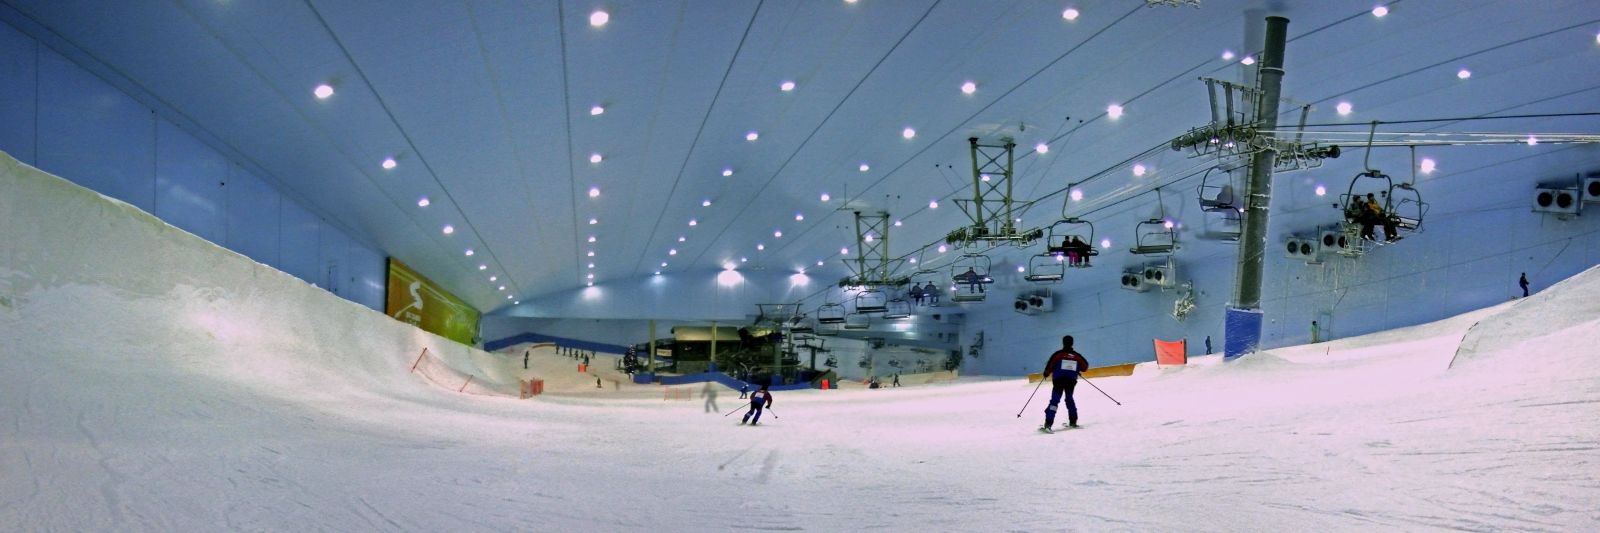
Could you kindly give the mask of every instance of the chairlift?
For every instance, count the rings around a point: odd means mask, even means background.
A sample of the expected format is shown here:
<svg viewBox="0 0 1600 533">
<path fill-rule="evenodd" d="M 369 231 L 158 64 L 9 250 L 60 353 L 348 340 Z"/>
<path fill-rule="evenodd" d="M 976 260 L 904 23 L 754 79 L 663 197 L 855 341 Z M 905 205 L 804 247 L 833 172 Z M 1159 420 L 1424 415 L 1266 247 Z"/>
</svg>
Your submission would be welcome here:
<svg viewBox="0 0 1600 533">
<path fill-rule="evenodd" d="M 855 313 L 846 316 L 843 322 L 842 327 L 847 330 L 861 330 L 868 329 L 870 325 L 870 316 L 860 313 Z"/>
<path fill-rule="evenodd" d="M 984 300 L 984 285 L 992 283 L 993 279 L 990 275 L 991 258 L 981 254 L 965 254 L 956 260 L 951 269 L 952 279 L 957 284 L 966 285 L 966 292 L 952 291 L 951 300 L 959 303 L 968 302 L 978 302 Z"/>
<path fill-rule="evenodd" d="M 1130 253 L 1141 255 L 1171 254 L 1176 245 L 1176 234 L 1171 222 L 1160 218 L 1153 218 L 1136 223 L 1136 239 L 1135 246 L 1130 249 Z"/>
<path fill-rule="evenodd" d="M 827 303 L 820 305 L 817 311 L 817 322 L 820 324 L 840 324 L 845 322 L 847 313 L 845 308 L 842 304 L 832 303 Z"/>
<path fill-rule="evenodd" d="M 1210 180 L 1210 174 L 1218 168 L 1212 167 L 1203 175 L 1201 184 L 1197 190 L 1199 204 L 1202 210 L 1208 212 L 1221 212 L 1237 214 L 1239 206 L 1238 197 L 1236 193 L 1240 188 L 1234 183 L 1232 170 L 1225 171 L 1224 178 L 1217 180 Z"/>
<path fill-rule="evenodd" d="M 1059 220 L 1049 227 L 1046 248 L 1050 254 L 1067 257 L 1066 266 L 1074 268 L 1086 268 L 1091 266 L 1089 258 L 1098 255 L 1098 250 L 1091 244 L 1095 241 L 1094 228 L 1091 222 L 1075 217 Z M 1058 230 L 1061 225 L 1066 227 Z"/>
<path fill-rule="evenodd" d="M 856 295 L 854 302 L 855 306 L 855 312 L 864 314 L 869 313 L 880 313 L 885 311 L 888 298 L 884 292 L 878 289 L 866 288 Z"/>
<path fill-rule="evenodd" d="M 902 298 L 891 298 L 886 304 L 885 310 L 883 314 L 883 318 L 888 319 L 901 319 L 908 318 L 912 313 L 911 303 Z"/>
<path fill-rule="evenodd" d="M 1428 210 L 1428 204 L 1424 202 L 1420 193 L 1411 183 L 1400 183 L 1391 188 L 1389 197 L 1393 205 L 1387 213 L 1395 223 L 1398 231 L 1419 232 L 1422 227 L 1423 220 Z"/>
<path fill-rule="evenodd" d="M 1063 256 L 1054 254 L 1042 254 L 1030 257 L 1027 268 L 1028 272 L 1024 277 L 1025 281 L 1040 283 L 1058 283 L 1063 280 L 1067 263 Z"/>
<path fill-rule="evenodd" d="M 838 359 L 834 355 L 829 355 L 824 362 L 824 366 L 828 368 L 837 368 L 838 364 Z"/>
</svg>

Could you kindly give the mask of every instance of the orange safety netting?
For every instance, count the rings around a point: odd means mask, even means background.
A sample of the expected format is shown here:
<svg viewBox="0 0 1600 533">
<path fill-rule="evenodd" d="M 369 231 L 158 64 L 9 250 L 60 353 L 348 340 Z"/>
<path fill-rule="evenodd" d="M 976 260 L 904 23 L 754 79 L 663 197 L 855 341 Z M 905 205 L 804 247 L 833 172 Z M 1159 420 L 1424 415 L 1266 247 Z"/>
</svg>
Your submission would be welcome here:
<svg viewBox="0 0 1600 533">
<path fill-rule="evenodd" d="M 1157 339 L 1153 339 L 1154 348 L 1158 365 L 1182 365 L 1186 364 L 1186 339 L 1182 339 L 1178 341 L 1165 341 Z"/>
</svg>

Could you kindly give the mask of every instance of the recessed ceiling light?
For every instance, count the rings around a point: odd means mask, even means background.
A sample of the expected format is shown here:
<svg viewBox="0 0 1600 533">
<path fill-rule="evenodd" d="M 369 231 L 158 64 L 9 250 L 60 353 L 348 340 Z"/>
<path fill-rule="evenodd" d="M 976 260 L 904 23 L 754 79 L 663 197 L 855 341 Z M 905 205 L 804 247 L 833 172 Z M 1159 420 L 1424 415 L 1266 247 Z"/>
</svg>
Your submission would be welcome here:
<svg viewBox="0 0 1600 533">
<path fill-rule="evenodd" d="M 480 264 L 478 268 L 481 272 L 482 271 L 487 269 L 487 266 L 483 264 Z"/>
<path fill-rule="evenodd" d="M 1066 8 L 1062 13 L 1063 19 L 1070 21 L 1074 21 L 1079 17 L 1080 13 L 1077 9 L 1073 8 Z"/>
<path fill-rule="evenodd" d="M 912 257 L 908 259 L 908 262 L 912 264 L 916 264 L 917 263 L 917 259 L 916 257 Z"/>
<path fill-rule="evenodd" d="M 598 153 L 592 153 L 589 158 L 589 162 L 597 164 L 603 161 L 603 156 Z"/>
<path fill-rule="evenodd" d="M 515 301 L 514 299 L 514 305 L 520 305 L 520 301 Z"/>
<path fill-rule="evenodd" d="M 758 243 L 756 247 L 757 251 L 764 251 L 765 247 L 764 244 Z"/>
<path fill-rule="evenodd" d="M 688 225 L 692 227 L 697 225 L 698 223 L 696 219 L 691 219 L 688 221 Z"/>
<path fill-rule="evenodd" d="M 935 200 L 930 200 L 929 204 L 928 205 L 929 209 L 937 209 L 939 206 L 938 202 L 935 198 Z"/>
<path fill-rule="evenodd" d="M 589 197 L 594 198 L 600 196 L 600 189 L 596 186 L 594 186 L 589 189 L 588 193 Z"/>
<path fill-rule="evenodd" d="M 1111 245 L 1111 240 L 1108 238 L 1103 238 L 1100 243 L 1101 247 L 1104 249 L 1109 249 Z"/>
<path fill-rule="evenodd" d="M 780 83 L 780 90 L 785 92 L 792 91 L 795 87 L 795 82 L 787 80 Z"/>
<path fill-rule="evenodd" d="M 820 201 L 825 202 L 826 202 L 830 201 L 831 197 L 828 193 L 825 192 L 820 195 Z"/>
<path fill-rule="evenodd" d="M 397 162 L 391 157 L 383 160 L 381 164 L 382 168 L 388 170 L 393 169 L 397 166 Z"/>
<path fill-rule="evenodd" d="M 491 275 L 488 279 L 492 282 L 497 281 L 497 276 L 495 276 Z"/>
<path fill-rule="evenodd" d="M 796 213 L 795 218 L 796 221 L 803 221 L 804 219 L 804 215 L 800 213 Z"/>
<path fill-rule="evenodd" d="M 730 168 L 724 168 L 722 171 L 722 176 L 725 177 L 729 177 L 733 175 L 733 170 Z"/>
<path fill-rule="evenodd" d="M 513 296 L 509 295 L 508 294 L 506 299 L 513 299 Z"/>
<path fill-rule="evenodd" d="M 605 108 L 600 105 L 595 105 L 591 107 L 590 112 L 591 116 L 595 116 L 603 114 L 605 112 Z"/>
<path fill-rule="evenodd" d="M 1120 118 L 1124 113 L 1123 107 L 1117 104 L 1110 104 L 1106 109 L 1107 115 L 1114 120 Z"/>
<path fill-rule="evenodd" d="M 682 236 L 679 236 L 677 240 L 679 241 L 677 242 L 684 242 L 686 241 L 686 237 Z"/>
<path fill-rule="evenodd" d="M 857 3 L 858 0 L 843 0 L 848 4 L 853 4 Z"/>
<path fill-rule="evenodd" d="M 1525 141 L 1528 146 L 1533 146 L 1538 144 L 1538 139 L 1534 136 L 1530 134 Z"/>
<path fill-rule="evenodd" d="M 1021 273 L 1026 272 L 1026 266 L 1021 265 L 1017 265 L 1017 272 Z"/>
<path fill-rule="evenodd" d="M 1044 154 L 1049 152 L 1049 147 L 1047 143 L 1041 142 L 1035 145 L 1035 151 L 1040 154 Z"/>
<path fill-rule="evenodd" d="M 473 249 L 469 248 L 468 248 L 464 250 L 464 255 L 469 257 L 474 255 L 475 253 Z"/>
<path fill-rule="evenodd" d="M 741 263 L 747 262 L 749 260 L 745 257 L 741 257 L 740 260 Z"/>
<path fill-rule="evenodd" d="M 661 265 L 660 266 L 664 268 L 668 266 L 668 264 L 667 262 L 663 262 L 659 264 Z"/>
<path fill-rule="evenodd" d="M 1142 164 L 1136 164 L 1132 167 L 1132 171 L 1135 176 L 1143 176 L 1147 173 L 1147 168 Z"/>
<path fill-rule="evenodd" d="M 1071 201 L 1081 201 L 1084 195 L 1082 190 L 1078 189 L 1073 189 L 1070 194 Z"/>
<path fill-rule="evenodd" d="M 1470 70 L 1465 68 L 1461 68 L 1457 73 L 1458 80 L 1459 79 L 1465 80 L 1470 78 L 1472 74 Z"/>
<path fill-rule="evenodd" d="M 966 81 L 966 82 L 962 84 L 960 88 L 961 92 L 968 95 L 973 94 L 976 90 L 976 86 L 974 82 L 970 81 Z"/>
<path fill-rule="evenodd" d="M 863 239 L 864 241 L 869 243 L 874 241 L 874 236 L 870 234 L 866 234 Z"/>
<path fill-rule="evenodd" d="M 661 271 L 657 270 L 658 271 L 654 271 L 654 275 L 658 276 L 661 275 Z"/>
<path fill-rule="evenodd" d="M 1240 62 L 1242 64 L 1247 66 L 1252 65 L 1256 62 L 1253 56 L 1245 56 Z"/>
<path fill-rule="evenodd" d="M 947 251 L 947 246 L 942 244 L 936 250 L 940 253 L 946 253 Z"/>
<path fill-rule="evenodd" d="M 587 266 L 587 268 L 592 269 L 596 268 L 594 263 L 588 263 Z"/>
<path fill-rule="evenodd" d="M 506 289 L 506 287 L 502 285 L 498 287 L 498 290 L 503 291 L 507 290 Z"/>
<path fill-rule="evenodd" d="M 1343 115 L 1349 115 L 1353 110 L 1353 106 L 1348 102 L 1339 102 L 1336 106 L 1336 110 L 1338 114 Z"/>
<path fill-rule="evenodd" d="M 319 99 L 326 99 L 330 97 L 334 94 L 334 89 L 331 85 L 325 84 L 321 84 L 314 88 L 314 95 Z"/>
<path fill-rule="evenodd" d="M 1172 229 L 1176 223 L 1172 220 L 1168 219 L 1163 221 L 1163 227 L 1166 229 Z"/>
<path fill-rule="evenodd" d="M 425 196 L 419 198 L 417 205 L 420 207 L 426 207 L 430 205 L 429 199 Z"/>
<path fill-rule="evenodd" d="M 598 222 L 597 218 L 591 218 L 588 223 L 591 225 L 596 225 Z"/>
<path fill-rule="evenodd" d="M 866 163 L 861 163 L 857 169 L 861 172 L 866 172 L 870 170 L 870 165 Z"/>
<path fill-rule="evenodd" d="M 820 267 L 823 266 L 824 266 L 824 261 L 818 260 L 815 264 Z"/>
<path fill-rule="evenodd" d="M 1430 158 L 1424 158 L 1420 161 L 1419 170 L 1425 174 L 1432 174 L 1436 169 L 1436 161 Z"/>
<path fill-rule="evenodd" d="M 589 257 L 593 257 L 595 256 L 595 252 L 591 250 L 586 252 L 586 256 Z"/>
<path fill-rule="evenodd" d="M 673 256 L 677 255 L 678 251 L 674 248 L 673 249 L 669 249 L 669 256 Z"/>
<path fill-rule="evenodd" d="M 782 238 L 783 234 L 784 233 L 780 230 L 775 230 L 773 234 L 775 238 Z"/>
<path fill-rule="evenodd" d="M 455 230 L 452 225 L 446 225 L 442 227 L 442 232 L 447 235 L 453 234 Z"/>
<path fill-rule="evenodd" d="M 903 138 L 907 139 L 911 139 L 915 137 L 916 133 L 914 129 L 910 127 L 903 128 L 902 134 Z"/>
<path fill-rule="evenodd" d="M 1320 197 L 1326 195 L 1327 191 L 1326 187 L 1320 184 L 1315 187 L 1314 192 L 1315 195 Z"/>
<path fill-rule="evenodd" d="M 592 279 L 594 278 L 594 274 L 591 273 L 586 275 L 586 279 Z"/>
<path fill-rule="evenodd" d="M 609 22 L 609 14 L 603 10 L 596 10 L 589 17 L 590 24 L 594 27 L 601 27 L 605 25 Z"/>
<path fill-rule="evenodd" d="M 844 247 L 842 247 L 839 253 L 842 255 L 848 255 L 849 253 L 849 249 Z"/>
<path fill-rule="evenodd" d="M 597 240 L 596 236 L 592 235 L 588 237 L 588 241 L 589 243 L 593 243 Z"/>
<path fill-rule="evenodd" d="M 754 131 L 748 131 L 744 138 L 748 141 L 756 141 L 759 137 L 758 132 Z"/>
<path fill-rule="evenodd" d="M 895 227 L 899 227 L 903 225 L 901 220 L 895 220 L 893 224 Z"/>
<path fill-rule="evenodd" d="M 587 288 L 588 287 L 592 287 L 594 285 L 592 281 L 590 281 L 586 283 Z"/>
<path fill-rule="evenodd" d="M 1380 5 L 1373 8 L 1371 12 L 1376 17 L 1381 18 L 1387 15 L 1389 11 L 1387 7 L 1382 5 Z"/>
<path fill-rule="evenodd" d="M 1230 50 L 1225 50 L 1221 56 L 1222 60 L 1227 61 L 1231 61 L 1235 56 L 1234 52 Z"/>
<path fill-rule="evenodd" d="M 703 200 L 701 205 L 704 207 L 708 207 L 713 203 L 708 199 L 704 199 L 706 200 Z"/>
</svg>

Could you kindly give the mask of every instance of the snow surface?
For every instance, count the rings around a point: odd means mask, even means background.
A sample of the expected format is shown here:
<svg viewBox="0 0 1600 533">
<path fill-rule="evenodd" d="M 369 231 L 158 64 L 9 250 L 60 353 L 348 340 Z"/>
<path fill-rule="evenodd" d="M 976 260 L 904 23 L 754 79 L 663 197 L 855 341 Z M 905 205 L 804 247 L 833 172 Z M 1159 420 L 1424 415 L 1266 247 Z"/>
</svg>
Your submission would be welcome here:
<svg viewBox="0 0 1600 533">
<path fill-rule="evenodd" d="M 1600 272 L 1591 270 L 1530 298 L 1434 323 L 1361 337 L 1265 352 L 1230 362 L 1200 356 L 1181 369 L 1141 365 L 1132 376 L 1093 380 L 1123 403 L 1119 407 L 1085 383 L 1076 392 L 1086 429 L 1047 435 L 1036 432 L 1047 389 L 1016 417 L 1035 386 L 1013 379 L 971 379 L 936 386 L 780 393 L 761 427 L 737 427 L 735 418 L 706 412 L 706 391 L 724 412 L 740 406 L 737 395 L 719 387 L 695 388 L 692 401 L 662 401 L 660 387 L 622 384 L 587 390 L 572 361 L 543 351 L 536 356 L 552 392 L 535 399 L 455 393 L 408 371 L 424 346 L 450 367 L 502 386 L 524 375 L 519 357 L 460 348 L 163 224 L 149 215 L 0 157 L 0 384 L 0 531 L 414 530 L 445 531 L 623 531 L 778 530 L 1139 531 L 1600 530 L 1600 372 L 1595 364 L 1600 328 Z"/>
</svg>

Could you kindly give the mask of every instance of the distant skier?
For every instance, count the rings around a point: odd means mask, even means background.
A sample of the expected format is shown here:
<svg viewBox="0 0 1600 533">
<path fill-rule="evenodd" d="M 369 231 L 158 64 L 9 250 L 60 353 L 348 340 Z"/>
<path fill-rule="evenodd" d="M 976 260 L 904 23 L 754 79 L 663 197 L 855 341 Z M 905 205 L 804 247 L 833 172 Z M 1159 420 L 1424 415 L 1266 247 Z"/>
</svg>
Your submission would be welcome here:
<svg viewBox="0 0 1600 533">
<path fill-rule="evenodd" d="M 1209 335 L 1205 337 L 1204 345 L 1205 345 L 1205 352 L 1208 356 L 1213 352 L 1211 339 Z"/>
<path fill-rule="evenodd" d="M 1519 285 L 1523 293 L 1522 297 L 1527 297 L 1530 295 L 1529 290 L 1529 282 L 1524 271 L 1519 278 Z"/>
<path fill-rule="evenodd" d="M 892 387 L 901 387 L 900 378 L 900 374 L 896 373 L 893 377 Z"/>
<path fill-rule="evenodd" d="M 524 361 L 524 368 L 527 369 L 529 368 L 529 358 L 531 353 L 531 349 L 527 349 L 529 350 L 525 350 Z"/>
<path fill-rule="evenodd" d="M 749 390 L 749 383 L 741 383 L 739 399 L 747 399 L 748 394 Z"/>
<path fill-rule="evenodd" d="M 1316 343 L 1320 342 L 1320 328 L 1317 321 L 1311 321 L 1311 343 Z"/>
<path fill-rule="evenodd" d="M 716 403 L 717 392 L 710 381 L 706 382 L 702 392 L 702 396 L 705 400 L 704 408 L 706 413 L 721 412 Z"/>
<path fill-rule="evenodd" d="M 1079 374 L 1087 370 L 1089 366 L 1087 360 L 1073 349 L 1074 338 L 1068 335 L 1062 337 L 1062 349 L 1053 353 L 1044 368 L 1043 377 L 1052 379 L 1053 385 L 1051 399 L 1045 411 L 1045 423 L 1039 430 L 1046 433 L 1051 433 L 1057 410 L 1056 405 L 1058 401 L 1064 402 L 1068 411 L 1068 427 L 1077 427 L 1078 414 L 1073 394 Z"/>
<path fill-rule="evenodd" d="M 758 425 L 760 416 L 764 409 L 771 406 L 773 402 L 771 394 L 768 389 L 768 385 L 763 384 L 760 389 L 750 395 L 750 407 L 748 412 L 744 416 L 740 424 Z"/>
</svg>

